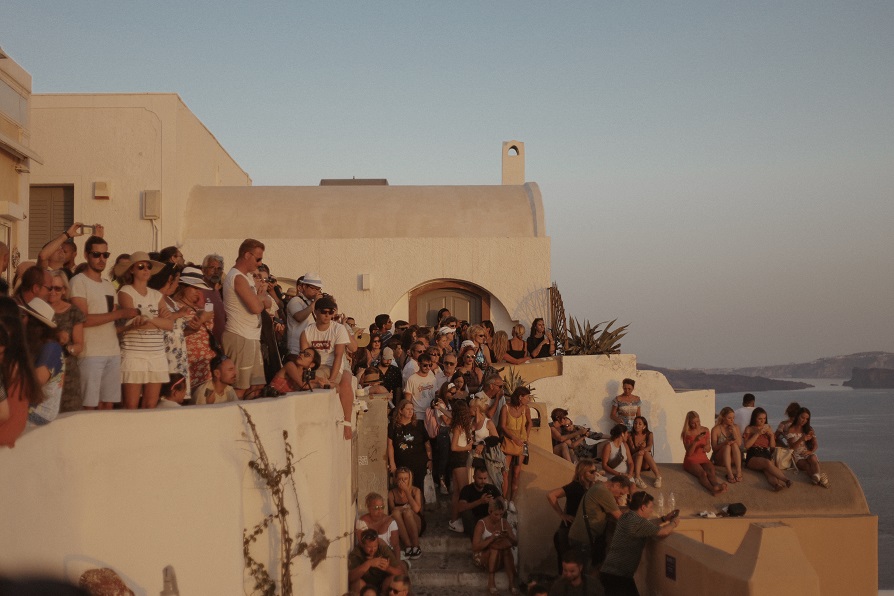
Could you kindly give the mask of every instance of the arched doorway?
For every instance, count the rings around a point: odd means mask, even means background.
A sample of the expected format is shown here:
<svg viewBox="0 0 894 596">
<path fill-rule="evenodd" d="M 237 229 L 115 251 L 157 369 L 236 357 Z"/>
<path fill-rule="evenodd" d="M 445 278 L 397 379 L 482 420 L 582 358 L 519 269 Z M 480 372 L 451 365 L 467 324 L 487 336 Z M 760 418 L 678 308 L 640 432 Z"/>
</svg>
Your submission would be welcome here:
<svg viewBox="0 0 894 596">
<path fill-rule="evenodd" d="M 446 308 L 459 319 L 476 323 L 490 318 L 490 294 L 479 287 L 469 283 L 457 280 L 437 280 L 422 285 L 409 292 L 408 314 L 410 323 L 419 325 L 432 326 L 437 323 L 437 312 L 442 308 Z"/>
</svg>

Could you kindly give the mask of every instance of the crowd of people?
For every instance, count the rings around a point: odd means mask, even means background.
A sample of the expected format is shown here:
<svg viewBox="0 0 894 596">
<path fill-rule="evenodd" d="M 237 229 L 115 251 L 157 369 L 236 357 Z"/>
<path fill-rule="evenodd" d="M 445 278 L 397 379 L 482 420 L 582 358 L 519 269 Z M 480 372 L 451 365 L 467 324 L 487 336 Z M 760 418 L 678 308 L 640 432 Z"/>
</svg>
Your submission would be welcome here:
<svg viewBox="0 0 894 596">
<path fill-rule="evenodd" d="M 517 594 L 513 549 L 518 539 L 504 515 L 516 512 L 515 500 L 533 423 L 527 386 L 508 391 L 497 367 L 555 355 L 557 344 L 541 318 L 535 319 L 527 339 L 523 325 L 497 331 L 489 320 L 475 325 L 440 310 L 434 327 L 416 326 L 381 313 L 366 329 L 340 311 L 319 275 L 308 271 L 285 293 L 264 262 L 264 243 L 250 238 L 241 243 L 233 266 L 224 274 L 225 257 L 211 253 L 192 263 L 174 246 L 155 253 L 139 251 L 113 256 L 100 224 L 86 240 L 80 264 L 73 239 L 86 233 L 78 222 L 43 247 L 37 262 L 18 266 L 10 296 L 0 296 L 0 445 L 12 447 L 27 425 L 46 425 L 64 411 L 200 406 L 320 388 L 335 388 L 343 410 L 342 437 L 350 439 L 355 387 L 388 400 L 391 412 L 386 444 L 390 486 L 386 496 L 373 493 L 366 497 L 367 512 L 358 521 L 357 543 L 349 559 L 351 591 L 409 591 L 406 562 L 422 556 L 419 538 L 426 528 L 424 482 L 428 474 L 436 491 L 450 496 L 450 530 L 468 535 L 475 562 L 488 572 L 490 591 L 496 593 L 495 574 L 503 568 Z M 576 464 L 573 481 L 546 495 L 561 521 L 555 536 L 562 590 L 552 593 L 636 593 L 632 580 L 646 539 L 674 531 L 676 512 L 652 521 L 653 504 L 643 474 L 650 472 L 656 489 L 662 486 L 662 473 L 653 456 L 654 442 L 632 379 L 622 379 L 622 392 L 611 403 L 609 437 L 573 423 L 565 409 L 552 410 L 550 428 L 554 453 Z M 718 495 L 743 479 L 743 467 L 763 474 L 774 491 L 792 486 L 783 470 L 788 464 L 807 473 L 817 486 L 830 486 L 816 456 L 818 445 L 808 409 L 792 403 L 775 433 L 750 393 L 739 410 L 724 407 L 709 430 L 694 411 L 687 414 L 680 437 L 685 448 L 684 467 L 710 494 Z M 0 273 L 8 266 L 8 250 L 0 246 Z"/>
</svg>

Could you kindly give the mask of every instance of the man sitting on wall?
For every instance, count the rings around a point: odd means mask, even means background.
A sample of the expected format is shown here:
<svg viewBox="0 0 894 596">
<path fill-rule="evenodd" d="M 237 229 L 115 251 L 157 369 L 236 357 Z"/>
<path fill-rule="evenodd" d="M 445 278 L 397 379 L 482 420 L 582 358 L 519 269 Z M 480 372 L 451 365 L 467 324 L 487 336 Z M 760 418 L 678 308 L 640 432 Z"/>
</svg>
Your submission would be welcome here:
<svg viewBox="0 0 894 596">
<path fill-rule="evenodd" d="M 389 546 L 379 538 L 375 530 L 367 529 L 361 533 L 359 543 L 348 556 L 349 588 L 352 594 L 360 594 L 365 585 L 375 586 L 379 594 L 387 594 L 390 588 L 394 577 L 405 572 L 396 556 Z"/>
<path fill-rule="evenodd" d="M 301 350 L 301 335 L 308 326 L 313 323 L 313 314 L 316 301 L 322 296 L 323 281 L 318 274 L 308 272 L 298 280 L 296 294 L 288 303 L 286 308 L 287 312 L 286 320 L 287 324 L 288 350 L 290 354 L 298 354 Z"/>
<path fill-rule="evenodd" d="M 305 329 L 301 337 L 301 351 L 311 346 L 320 354 L 321 365 L 316 371 L 316 377 L 332 386 L 337 387 L 344 414 L 343 427 L 343 435 L 346 441 L 352 439 L 352 419 L 354 394 L 352 384 L 352 379 L 345 355 L 350 340 L 346 327 L 332 320 L 337 311 L 337 304 L 331 296 L 323 296 L 314 302 L 314 322 Z"/>
<path fill-rule="evenodd" d="M 193 393 L 194 403 L 198 405 L 204 405 L 237 401 L 238 397 L 233 387 L 236 377 L 236 367 L 234 361 L 224 356 L 215 356 L 210 363 L 210 369 L 213 377 L 195 389 Z"/>
</svg>

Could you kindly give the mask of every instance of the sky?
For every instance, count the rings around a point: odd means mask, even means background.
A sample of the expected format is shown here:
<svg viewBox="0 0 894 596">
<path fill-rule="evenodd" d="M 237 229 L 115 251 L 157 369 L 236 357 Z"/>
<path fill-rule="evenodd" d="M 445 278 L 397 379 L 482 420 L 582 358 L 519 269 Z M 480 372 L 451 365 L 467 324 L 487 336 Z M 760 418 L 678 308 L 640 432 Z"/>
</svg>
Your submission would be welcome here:
<svg viewBox="0 0 894 596">
<path fill-rule="evenodd" d="M 321 178 L 387 178 L 392 185 L 499 184 L 501 142 L 516 139 L 525 142 L 527 180 L 540 184 L 552 250 L 552 272 L 568 313 L 578 318 L 631 324 L 621 349 L 648 364 L 669 367 L 732 367 L 807 361 L 822 357 L 894 348 L 894 2 L 501 2 L 131 2 L 6 0 L 0 22 L 0 47 L 33 76 L 33 92 L 176 92 L 258 185 L 317 185 Z"/>
</svg>

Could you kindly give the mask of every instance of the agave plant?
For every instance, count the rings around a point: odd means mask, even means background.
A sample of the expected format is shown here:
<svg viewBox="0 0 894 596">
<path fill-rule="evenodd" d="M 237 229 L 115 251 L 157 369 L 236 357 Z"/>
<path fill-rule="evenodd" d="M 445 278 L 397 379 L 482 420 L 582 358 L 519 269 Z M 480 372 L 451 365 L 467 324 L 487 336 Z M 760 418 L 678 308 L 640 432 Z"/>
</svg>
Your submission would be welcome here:
<svg viewBox="0 0 894 596">
<path fill-rule="evenodd" d="M 576 318 L 569 317 L 569 331 L 568 342 L 564 354 L 569 355 L 577 355 L 620 354 L 620 339 L 626 335 L 626 330 L 629 325 L 624 325 L 614 330 L 610 329 L 617 319 L 607 323 L 603 322 L 592 326 L 588 320 L 582 326 Z M 601 324 L 606 326 L 600 330 Z"/>
<path fill-rule="evenodd" d="M 504 378 L 504 394 L 508 396 L 512 394 L 518 387 L 526 387 L 532 392 L 531 399 L 535 401 L 535 396 L 533 395 L 534 387 L 525 381 L 521 374 L 516 371 L 511 365 L 508 371 Z"/>
</svg>

